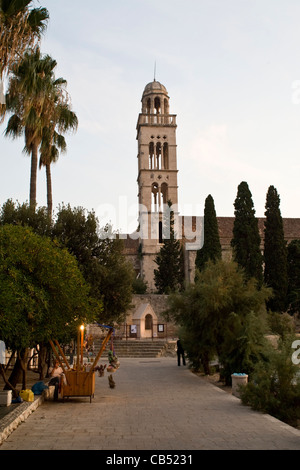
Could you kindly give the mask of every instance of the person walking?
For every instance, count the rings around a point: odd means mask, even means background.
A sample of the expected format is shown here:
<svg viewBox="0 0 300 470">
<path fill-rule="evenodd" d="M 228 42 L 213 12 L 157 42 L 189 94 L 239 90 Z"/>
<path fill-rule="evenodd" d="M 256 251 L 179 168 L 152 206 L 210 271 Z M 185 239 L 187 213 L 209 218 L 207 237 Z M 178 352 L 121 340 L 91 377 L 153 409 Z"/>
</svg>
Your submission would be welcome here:
<svg viewBox="0 0 300 470">
<path fill-rule="evenodd" d="M 180 366 L 181 358 L 182 356 L 182 361 L 183 365 L 186 365 L 185 360 L 184 350 L 181 343 L 180 339 L 178 339 L 177 344 L 177 352 L 178 366 Z"/>
</svg>

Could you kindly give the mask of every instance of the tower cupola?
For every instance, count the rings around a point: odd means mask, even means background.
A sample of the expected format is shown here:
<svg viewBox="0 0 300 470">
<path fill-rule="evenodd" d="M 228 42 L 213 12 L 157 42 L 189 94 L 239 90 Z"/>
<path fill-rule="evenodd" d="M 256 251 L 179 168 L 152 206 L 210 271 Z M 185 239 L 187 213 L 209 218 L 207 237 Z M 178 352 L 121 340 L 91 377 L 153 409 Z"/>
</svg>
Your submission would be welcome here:
<svg viewBox="0 0 300 470">
<path fill-rule="evenodd" d="M 142 114 L 148 114 L 161 115 L 169 113 L 169 97 L 166 89 L 164 85 L 159 82 L 155 80 L 150 83 L 145 87 L 142 99 Z"/>
</svg>

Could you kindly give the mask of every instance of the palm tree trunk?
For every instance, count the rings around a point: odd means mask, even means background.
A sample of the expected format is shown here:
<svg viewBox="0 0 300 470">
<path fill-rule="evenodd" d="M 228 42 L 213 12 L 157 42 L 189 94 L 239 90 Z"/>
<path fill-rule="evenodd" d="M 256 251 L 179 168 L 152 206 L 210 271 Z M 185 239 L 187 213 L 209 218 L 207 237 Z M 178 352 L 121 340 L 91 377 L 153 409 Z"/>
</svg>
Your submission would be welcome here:
<svg viewBox="0 0 300 470">
<path fill-rule="evenodd" d="M 47 163 L 46 166 L 46 173 L 47 193 L 47 202 L 48 212 L 48 216 L 51 221 L 52 218 L 52 205 L 53 207 L 52 198 L 52 186 L 51 171 L 51 167 L 50 163 Z"/>
<path fill-rule="evenodd" d="M 31 161 L 31 166 L 30 187 L 30 207 L 34 209 L 35 211 L 36 205 L 36 197 L 37 177 L 38 155 L 38 146 L 36 142 L 32 142 Z"/>
</svg>

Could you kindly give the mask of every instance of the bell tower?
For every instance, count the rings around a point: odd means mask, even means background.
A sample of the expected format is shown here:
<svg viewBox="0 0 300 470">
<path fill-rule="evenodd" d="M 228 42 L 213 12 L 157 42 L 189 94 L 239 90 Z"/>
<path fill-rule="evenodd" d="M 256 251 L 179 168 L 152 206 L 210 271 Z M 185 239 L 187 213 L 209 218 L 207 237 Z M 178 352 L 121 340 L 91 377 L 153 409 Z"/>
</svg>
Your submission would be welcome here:
<svg viewBox="0 0 300 470">
<path fill-rule="evenodd" d="M 156 290 L 153 279 L 154 271 L 157 266 L 154 261 L 162 240 L 162 227 L 163 213 L 167 206 L 168 201 L 172 201 L 173 211 L 177 212 L 178 200 L 177 170 L 176 115 L 170 114 L 169 105 L 170 98 L 166 89 L 162 84 L 155 80 L 145 87 L 142 98 L 142 111 L 139 115 L 137 126 L 138 156 L 138 178 L 139 218 L 140 233 L 141 275 L 147 283 L 150 291 Z"/>
</svg>

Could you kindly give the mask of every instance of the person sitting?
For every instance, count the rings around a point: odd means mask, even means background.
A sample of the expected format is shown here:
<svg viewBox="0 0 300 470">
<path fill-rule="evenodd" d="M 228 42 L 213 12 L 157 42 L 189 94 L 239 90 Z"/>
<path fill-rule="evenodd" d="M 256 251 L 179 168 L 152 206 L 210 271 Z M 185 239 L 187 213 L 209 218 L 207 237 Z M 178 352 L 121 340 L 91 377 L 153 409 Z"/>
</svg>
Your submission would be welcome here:
<svg viewBox="0 0 300 470">
<path fill-rule="evenodd" d="M 63 369 L 60 367 L 58 359 L 54 363 L 54 364 L 53 368 L 50 368 L 49 373 L 50 378 L 51 378 L 48 384 L 49 386 L 53 385 L 55 386 L 54 395 L 54 400 L 57 401 L 58 399 L 58 394 L 60 389 L 61 381 L 61 380 L 63 376 Z"/>
</svg>

